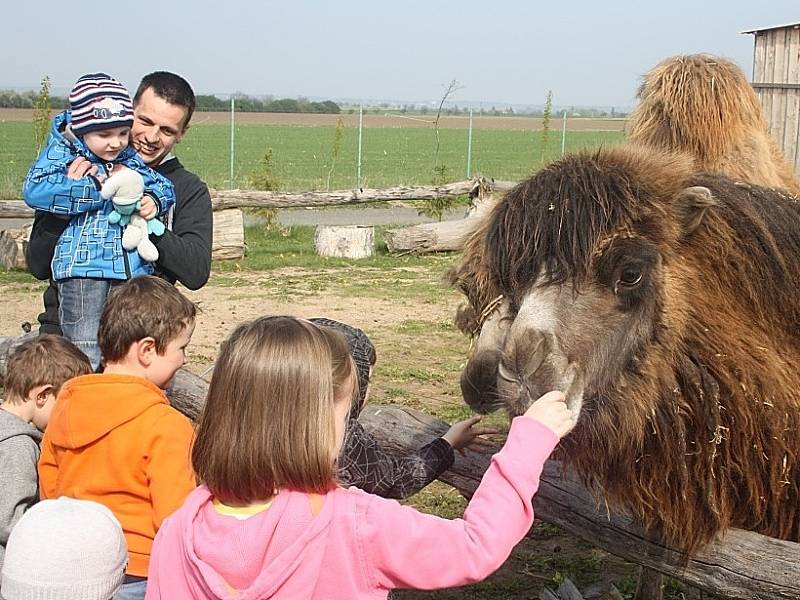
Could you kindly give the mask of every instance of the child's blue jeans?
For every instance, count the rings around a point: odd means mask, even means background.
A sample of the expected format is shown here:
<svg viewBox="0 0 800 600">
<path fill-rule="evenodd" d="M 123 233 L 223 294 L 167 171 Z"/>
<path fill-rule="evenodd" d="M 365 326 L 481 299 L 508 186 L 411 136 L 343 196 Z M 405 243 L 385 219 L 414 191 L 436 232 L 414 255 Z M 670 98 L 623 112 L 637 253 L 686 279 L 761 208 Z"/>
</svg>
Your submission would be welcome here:
<svg viewBox="0 0 800 600">
<path fill-rule="evenodd" d="M 57 281 L 59 296 L 59 318 L 62 331 L 64 336 L 75 344 L 89 359 L 95 371 L 100 363 L 100 351 L 97 340 L 100 319 L 109 293 L 113 286 L 123 281 L 85 278 L 71 278 Z"/>
<path fill-rule="evenodd" d="M 144 600 L 146 592 L 147 580 L 143 580 L 129 583 L 123 583 L 120 589 L 113 598 L 113 600 Z"/>
</svg>

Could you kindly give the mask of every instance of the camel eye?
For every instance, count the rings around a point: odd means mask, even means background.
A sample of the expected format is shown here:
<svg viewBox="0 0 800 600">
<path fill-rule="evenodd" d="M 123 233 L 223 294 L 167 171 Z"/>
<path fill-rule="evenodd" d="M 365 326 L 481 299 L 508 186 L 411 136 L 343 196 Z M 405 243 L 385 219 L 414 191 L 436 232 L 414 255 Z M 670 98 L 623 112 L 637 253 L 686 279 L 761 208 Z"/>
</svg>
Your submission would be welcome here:
<svg viewBox="0 0 800 600">
<path fill-rule="evenodd" d="M 643 278 L 643 273 L 641 270 L 634 268 L 626 268 L 621 271 L 618 279 L 614 287 L 615 294 L 619 294 L 619 291 L 634 288 L 640 284 Z"/>
</svg>

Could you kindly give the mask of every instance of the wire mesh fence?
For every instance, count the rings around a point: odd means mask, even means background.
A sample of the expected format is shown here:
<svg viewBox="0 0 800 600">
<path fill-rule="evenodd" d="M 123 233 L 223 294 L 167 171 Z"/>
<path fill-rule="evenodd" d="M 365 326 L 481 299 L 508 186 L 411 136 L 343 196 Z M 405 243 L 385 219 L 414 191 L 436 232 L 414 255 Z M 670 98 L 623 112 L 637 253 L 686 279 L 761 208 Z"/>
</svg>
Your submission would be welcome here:
<svg viewBox="0 0 800 600">
<path fill-rule="evenodd" d="M 468 117 L 443 117 L 438 124 L 438 150 L 436 131 L 431 115 L 364 115 L 360 154 L 358 114 L 330 115 L 296 115 L 265 113 L 235 113 L 232 124 L 229 113 L 197 113 L 189 130 L 175 152 L 182 162 L 215 189 L 257 188 L 267 171 L 280 189 L 289 191 L 388 187 L 398 185 L 421 185 L 466 179 L 467 173 L 505 180 L 520 180 L 565 151 L 621 142 L 624 137 L 624 121 L 616 119 L 569 119 L 562 138 L 562 118 L 553 118 L 548 135 L 543 134 L 541 119 L 514 117 L 476 117 L 470 134 Z M 0 198 L 20 198 L 23 178 L 36 156 L 30 112 L 5 110 L 0 118 Z"/>
</svg>

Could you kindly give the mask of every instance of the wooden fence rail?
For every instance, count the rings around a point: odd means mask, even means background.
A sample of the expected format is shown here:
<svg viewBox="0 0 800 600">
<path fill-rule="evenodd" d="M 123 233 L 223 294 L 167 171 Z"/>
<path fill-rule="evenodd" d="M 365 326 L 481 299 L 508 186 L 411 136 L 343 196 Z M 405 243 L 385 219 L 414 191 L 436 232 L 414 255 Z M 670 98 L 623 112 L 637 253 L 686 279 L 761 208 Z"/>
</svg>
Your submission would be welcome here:
<svg viewBox="0 0 800 600">
<path fill-rule="evenodd" d="M 271 192 L 247 190 L 211 190 L 212 206 L 215 211 L 231 208 L 280 208 L 343 205 L 370 202 L 416 200 L 422 200 L 438 198 L 453 198 L 472 192 L 479 180 L 474 179 L 438 186 L 402 186 L 380 189 L 362 189 L 335 191 L 291 192 Z M 1 200 L 0 205 L 0 218 L 33 218 L 33 211 L 20 201 Z M 498 181 L 480 180 L 491 191 L 509 189 L 515 183 Z"/>
</svg>

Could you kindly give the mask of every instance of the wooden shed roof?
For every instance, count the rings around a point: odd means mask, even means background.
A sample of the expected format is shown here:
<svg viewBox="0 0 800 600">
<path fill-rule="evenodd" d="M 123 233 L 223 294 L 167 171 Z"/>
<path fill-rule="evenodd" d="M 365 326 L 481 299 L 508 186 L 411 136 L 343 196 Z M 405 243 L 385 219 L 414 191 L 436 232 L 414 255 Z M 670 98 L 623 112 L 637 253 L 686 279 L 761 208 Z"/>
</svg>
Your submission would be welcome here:
<svg viewBox="0 0 800 600">
<path fill-rule="evenodd" d="M 795 28 L 800 27 L 800 22 L 792 22 L 794 23 L 789 23 L 778 25 L 753 29 L 739 32 L 742 34 L 754 34 L 770 30 L 786 28 L 791 27 Z"/>
</svg>

